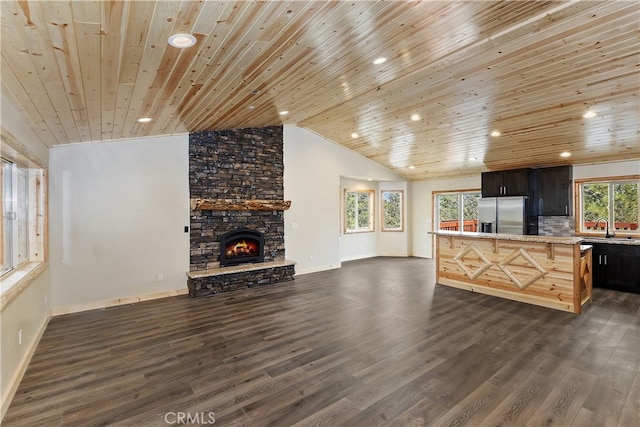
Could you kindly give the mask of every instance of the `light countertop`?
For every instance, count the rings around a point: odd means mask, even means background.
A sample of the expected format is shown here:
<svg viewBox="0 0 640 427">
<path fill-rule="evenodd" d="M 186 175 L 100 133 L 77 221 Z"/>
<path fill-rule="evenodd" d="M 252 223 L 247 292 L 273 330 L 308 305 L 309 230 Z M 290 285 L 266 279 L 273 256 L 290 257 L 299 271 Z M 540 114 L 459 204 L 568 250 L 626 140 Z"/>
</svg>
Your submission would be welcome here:
<svg viewBox="0 0 640 427">
<path fill-rule="evenodd" d="M 471 232 L 451 231 L 436 231 L 429 233 L 441 236 L 454 236 L 474 238 L 487 239 L 506 240 L 527 242 L 546 243 L 569 244 L 590 243 L 620 244 L 625 245 L 640 245 L 640 239 L 614 238 L 595 237 L 583 236 L 569 236 L 565 237 L 553 236 L 529 235 L 518 235 Z"/>
<path fill-rule="evenodd" d="M 585 240 L 583 237 L 561 237 L 551 236 L 529 235 L 494 234 L 494 233 L 463 232 L 455 231 L 434 231 L 433 234 L 440 236 L 455 236 L 459 237 L 472 238 L 496 240 L 505 240 L 526 242 L 543 243 L 569 244 L 571 245 L 580 243 Z"/>
</svg>

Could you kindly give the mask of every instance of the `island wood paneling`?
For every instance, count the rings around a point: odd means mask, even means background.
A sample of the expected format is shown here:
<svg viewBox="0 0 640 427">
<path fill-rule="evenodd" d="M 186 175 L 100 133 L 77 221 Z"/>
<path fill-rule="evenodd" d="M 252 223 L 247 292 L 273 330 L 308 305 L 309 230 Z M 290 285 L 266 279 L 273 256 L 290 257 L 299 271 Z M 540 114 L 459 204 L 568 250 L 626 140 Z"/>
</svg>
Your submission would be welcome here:
<svg viewBox="0 0 640 427">
<path fill-rule="evenodd" d="M 475 238 L 468 236 L 449 236 L 437 235 L 437 283 L 514 300 L 579 314 L 583 303 L 587 301 L 591 295 L 590 268 L 590 257 L 581 258 L 580 244 L 568 244 L 480 238 Z"/>
<path fill-rule="evenodd" d="M 474 175 L 489 170 L 640 159 L 640 39 L 638 35 L 640 3 L 628 1 L 449 2 L 323 1 L 31 1 L 2 1 L 2 91 L 49 146 L 73 143 L 177 133 L 267 126 L 295 123 L 377 162 L 410 180 Z M 168 36 L 180 32 L 191 32 L 198 40 L 197 46 L 181 51 L 166 44 Z M 587 121 L 580 116 L 590 107 L 598 116 Z M 375 67 L 372 60 L 381 55 L 388 60 Z M 567 160 L 558 156 L 563 150 L 573 153 Z M 154 121 L 142 124 L 135 120 L 150 116 Z M 495 129 L 503 133 L 500 137 L 488 136 Z"/>
</svg>

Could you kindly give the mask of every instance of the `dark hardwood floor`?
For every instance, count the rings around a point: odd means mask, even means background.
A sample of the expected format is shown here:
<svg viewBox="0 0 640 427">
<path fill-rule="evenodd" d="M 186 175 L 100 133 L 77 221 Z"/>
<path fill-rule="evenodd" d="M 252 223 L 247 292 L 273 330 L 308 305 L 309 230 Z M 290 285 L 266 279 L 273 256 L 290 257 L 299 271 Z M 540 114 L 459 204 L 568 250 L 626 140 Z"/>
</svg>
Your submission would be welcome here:
<svg viewBox="0 0 640 427">
<path fill-rule="evenodd" d="M 3 422 L 4 426 L 108 425 L 155 426 L 178 424 L 231 426 L 499 426 L 640 426 L 640 295 L 595 288 L 592 302 L 580 316 L 436 285 L 434 261 L 415 258 L 377 258 L 344 263 L 342 269 L 299 276 L 296 281 L 198 299 L 182 296 L 52 318 Z"/>
</svg>

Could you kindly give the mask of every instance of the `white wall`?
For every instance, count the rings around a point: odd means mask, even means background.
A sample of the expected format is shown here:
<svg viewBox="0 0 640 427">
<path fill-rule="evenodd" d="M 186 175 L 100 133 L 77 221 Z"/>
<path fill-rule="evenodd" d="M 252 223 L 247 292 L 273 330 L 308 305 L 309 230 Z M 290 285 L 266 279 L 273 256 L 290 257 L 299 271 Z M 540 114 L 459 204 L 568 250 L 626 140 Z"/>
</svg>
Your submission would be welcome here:
<svg viewBox="0 0 640 427">
<path fill-rule="evenodd" d="M 365 181 L 368 177 L 375 181 L 402 181 L 401 177 L 375 163 L 305 129 L 287 124 L 284 128 L 284 187 L 285 199 L 292 201 L 291 208 L 285 212 L 285 243 L 286 257 L 297 262 L 296 273 L 301 274 L 333 268 L 338 268 L 341 264 L 340 241 L 340 176 L 346 176 Z"/>
<path fill-rule="evenodd" d="M 615 177 L 633 175 L 640 175 L 640 161 L 634 161 L 620 162 L 575 166 L 573 168 L 573 179 L 597 178 L 604 177 Z"/>
<path fill-rule="evenodd" d="M 49 267 L 37 277 L 12 300 L 2 308 L 0 325 L 1 357 L 0 381 L 1 387 L 2 415 L 3 417 L 28 365 L 39 341 L 48 323 L 51 311 L 48 295 L 50 286 L 49 280 Z M 22 341 L 18 342 L 21 330 Z"/>
<path fill-rule="evenodd" d="M 479 190 L 481 187 L 481 175 L 472 177 L 461 178 L 446 180 L 438 180 L 430 181 L 426 180 L 410 182 L 410 188 L 412 205 L 411 206 L 411 252 L 413 256 L 428 258 L 433 258 L 434 235 L 427 234 L 433 230 L 433 198 L 432 193 L 435 191 L 448 191 Z"/>
<path fill-rule="evenodd" d="M 28 125 L 21 114 L 15 109 L 4 93 L 0 93 L 1 123 L 3 133 L 8 132 L 22 147 L 11 147 L 17 149 L 21 154 L 34 161 L 39 167 L 46 168 L 49 162 L 48 146 L 40 138 Z"/>
<path fill-rule="evenodd" d="M 187 134 L 181 135 L 62 146 L 50 150 L 50 232 L 51 298 L 54 314 L 116 303 L 121 299 L 186 289 L 186 273 L 189 269 L 189 234 L 183 231 L 189 224 L 188 139 Z M 159 273 L 164 277 L 159 282 Z"/>
</svg>

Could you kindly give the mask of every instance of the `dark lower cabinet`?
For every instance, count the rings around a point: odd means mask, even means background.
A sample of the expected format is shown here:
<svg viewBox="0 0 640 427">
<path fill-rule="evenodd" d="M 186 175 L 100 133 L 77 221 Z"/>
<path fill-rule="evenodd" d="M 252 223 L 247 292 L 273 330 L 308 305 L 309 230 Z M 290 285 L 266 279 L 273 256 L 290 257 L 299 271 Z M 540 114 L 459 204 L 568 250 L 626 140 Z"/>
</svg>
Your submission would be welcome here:
<svg viewBox="0 0 640 427">
<path fill-rule="evenodd" d="M 588 243 L 593 245 L 592 258 L 592 263 L 593 267 L 592 276 L 593 286 L 636 293 L 640 293 L 640 246 L 635 245 L 597 243 Z"/>
</svg>

